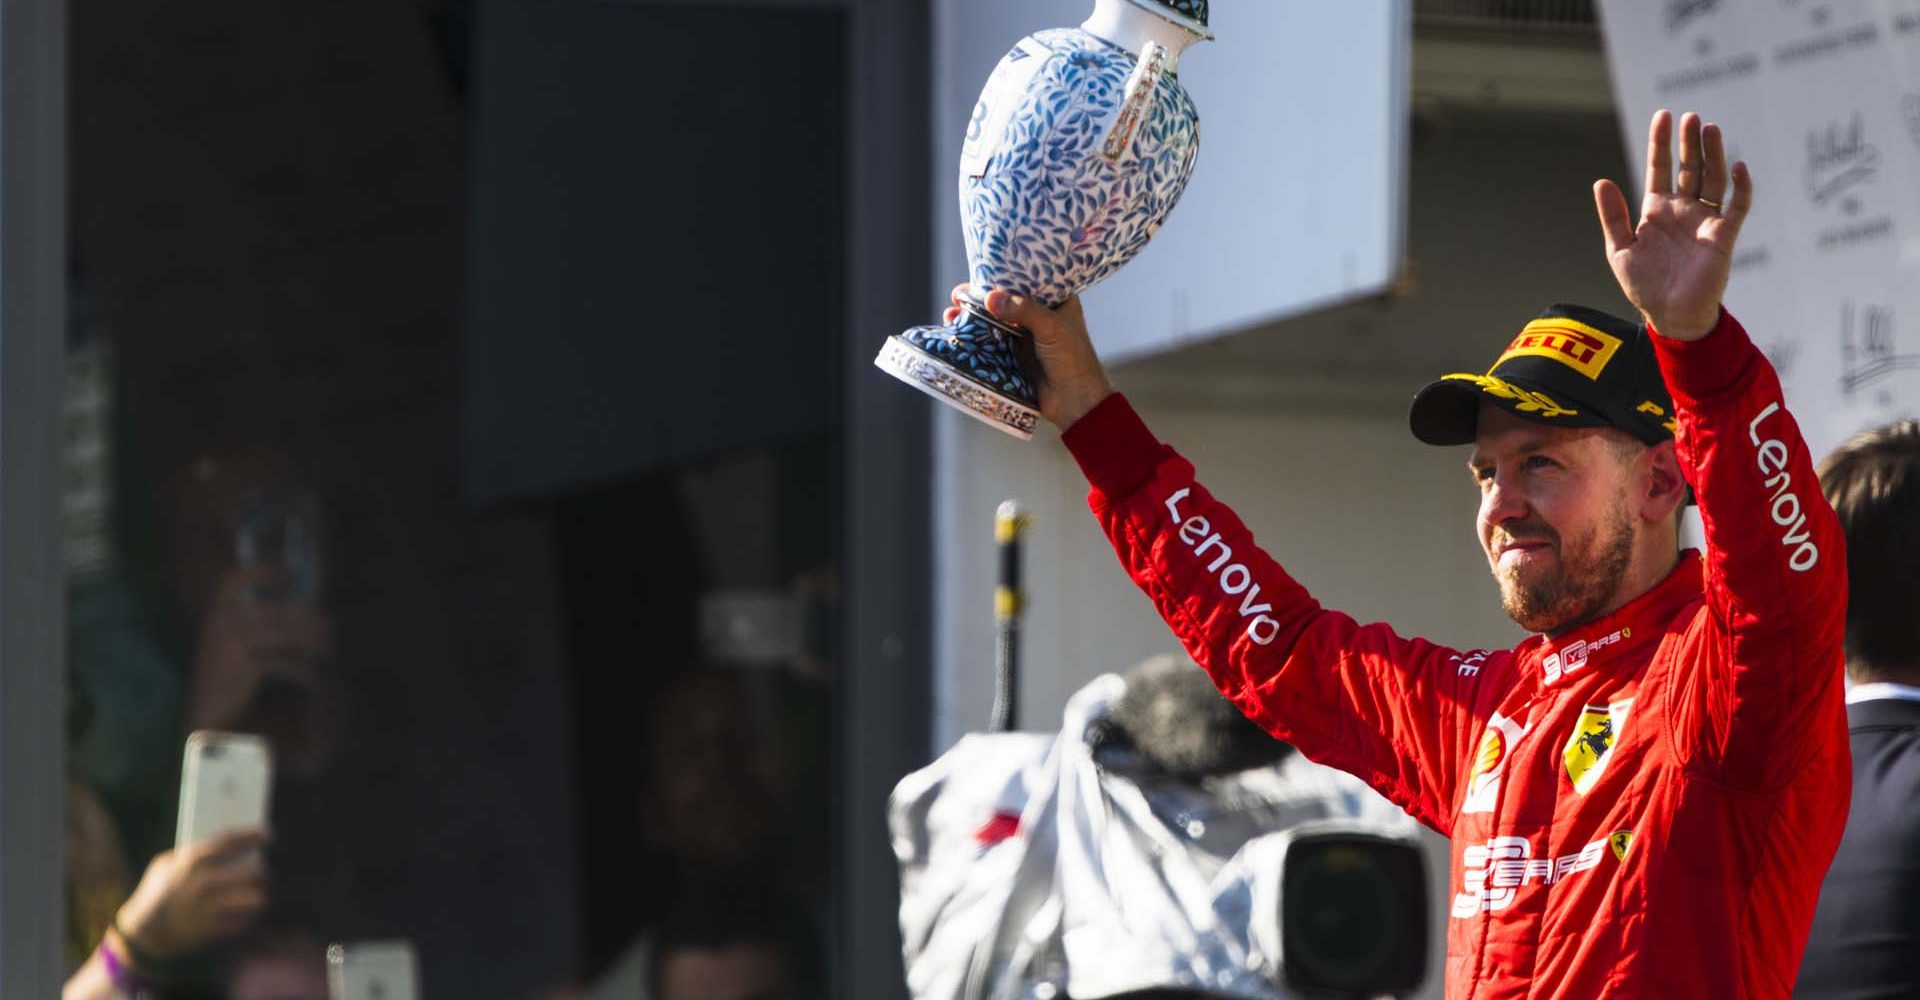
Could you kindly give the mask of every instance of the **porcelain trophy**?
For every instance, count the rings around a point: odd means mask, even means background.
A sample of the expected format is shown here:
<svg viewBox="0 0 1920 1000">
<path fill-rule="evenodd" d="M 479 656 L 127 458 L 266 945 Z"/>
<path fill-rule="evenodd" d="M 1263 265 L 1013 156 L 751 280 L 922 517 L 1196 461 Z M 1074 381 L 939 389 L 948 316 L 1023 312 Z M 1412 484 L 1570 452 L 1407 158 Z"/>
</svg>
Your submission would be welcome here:
<svg viewBox="0 0 1920 1000">
<path fill-rule="evenodd" d="M 1040 419 L 1037 387 L 1024 334 L 990 316 L 977 295 L 1000 287 L 1054 308 L 1120 269 L 1142 250 L 1174 207 L 1188 184 L 1198 154 L 1198 115 L 1176 71 L 1185 48 L 1209 37 L 1207 0 L 1097 0 L 1093 15 L 1078 28 L 1043 30 L 1017 43 L 990 76 L 973 113 L 962 149 L 959 192 L 972 293 L 961 317 L 951 325 L 918 327 L 889 338 L 876 360 L 878 368 L 1020 439 L 1030 438 Z"/>
</svg>

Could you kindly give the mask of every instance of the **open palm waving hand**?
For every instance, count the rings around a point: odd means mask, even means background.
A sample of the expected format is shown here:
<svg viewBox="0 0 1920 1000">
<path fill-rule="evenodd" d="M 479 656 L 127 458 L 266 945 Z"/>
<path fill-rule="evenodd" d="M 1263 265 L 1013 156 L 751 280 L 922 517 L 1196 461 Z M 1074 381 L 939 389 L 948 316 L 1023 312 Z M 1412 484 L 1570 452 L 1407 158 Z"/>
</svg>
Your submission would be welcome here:
<svg viewBox="0 0 1920 1000">
<path fill-rule="evenodd" d="M 1753 181 L 1745 163 L 1727 164 L 1724 138 L 1718 125 L 1704 124 L 1698 115 L 1689 112 L 1680 121 L 1678 178 L 1674 174 L 1673 115 L 1664 109 L 1654 115 L 1651 125 L 1645 189 L 1638 226 L 1634 225 L 1625 195 L 1611 180 L 1597 181 L 1594 193 L 1609 262 L 1623 292 L 1659 334 L 1678 340 L 1700 340 L 1714 329 L 1731 268 L 1734 245 L 1753 200 Z"/>
</svg>

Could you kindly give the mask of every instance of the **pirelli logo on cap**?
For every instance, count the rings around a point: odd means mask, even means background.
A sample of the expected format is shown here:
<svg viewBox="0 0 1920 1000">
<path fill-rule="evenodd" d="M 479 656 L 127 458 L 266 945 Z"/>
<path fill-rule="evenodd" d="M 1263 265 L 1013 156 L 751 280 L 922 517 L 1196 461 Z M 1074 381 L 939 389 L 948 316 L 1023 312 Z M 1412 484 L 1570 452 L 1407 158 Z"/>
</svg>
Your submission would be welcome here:
<svg viewBox="0 0 1920 1000">
<path fill-rule="evenodd" d="M 1495 367 L 1516 356 L 1534 356 L 1552 359 L 1568 366 L 1591 380 L 1597 381 L 1601 373 L 1622 346 L 1620 339 L 1580 322 L 1565 318 L 1544 318 L 1529 323 L 1496 362 Z"/>
</svg>

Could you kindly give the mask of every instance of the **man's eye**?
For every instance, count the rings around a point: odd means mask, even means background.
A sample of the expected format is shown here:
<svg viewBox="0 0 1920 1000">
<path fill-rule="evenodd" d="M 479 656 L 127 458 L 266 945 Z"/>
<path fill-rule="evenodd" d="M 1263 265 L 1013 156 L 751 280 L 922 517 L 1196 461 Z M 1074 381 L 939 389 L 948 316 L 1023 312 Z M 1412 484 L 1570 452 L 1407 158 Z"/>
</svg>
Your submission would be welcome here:
<svg viewBox="0 0 1920 1000">
<path fill-rule="evenodd" d="M 1525 460 L 1524 467 L 1528 469 L 1534 469 L 1551 468 L 1556 464 L 1550 459 L 1541 455 L 1531 455 Z"/>
<path fill-rule="evenodd" d="M 1486 482 L 1491 480 L 1494 475 L 1494 469 L 1490 466 L 1481 466 L 1470 469 L 1471 473 L 1474 479 L 1479 482 Z"/>
</svg>

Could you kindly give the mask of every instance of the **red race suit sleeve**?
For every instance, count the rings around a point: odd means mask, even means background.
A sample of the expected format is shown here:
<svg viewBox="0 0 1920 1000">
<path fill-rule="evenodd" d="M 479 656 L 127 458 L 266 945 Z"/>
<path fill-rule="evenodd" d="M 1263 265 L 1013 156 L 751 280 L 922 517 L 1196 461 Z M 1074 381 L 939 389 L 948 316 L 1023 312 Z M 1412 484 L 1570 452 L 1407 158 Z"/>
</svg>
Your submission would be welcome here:
<svg viewBox="0 0 1920 1000">
<path fill-rule="evenodd" d="M 1695 342 L 1653 337 L 1659 363 L 1677 410 L 1676 448 L 1695 495 L 1705 535 L 1705 611 L 1687 637 L 1702 654 L 1685 658 L 1694 667 L 1668 694 L 1676 749 L 1686 766 L 1736 788 L 1761 791 L 1779 787 L 1827 740 L 1846 738 L 1841 692 L 1846 591 L 1845 546 L 1837 518 L 1822 495 L 1807 444 L 1784 402 L 1777 374 L 1740 325 L 1723 310 L 1715 331 Z"/>
<path fill-rule="evenodd" d="M 1485 678 L 1508 667 L 1509 652 L 1460 653 L 1325 609 L 1261 549 L 1239 517 L 1195 481 L 1192 465 L 1156 439 L 1122 396 L 1115 394 L 1073 425 L 1063 437 L 1093 486 L 1089 503 L 1127 572 L 1152 601 L 1190 655 L 1207 670 L 1217 687 L 1254 722 L 1314 760 L 1353 773 L 1428 826 L 1450 834 L 1463 763 L 1485 723 L 1473 706 Z"/>
</svg>

